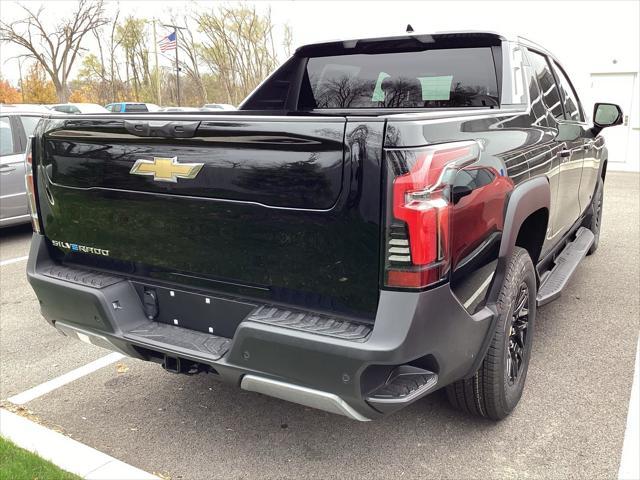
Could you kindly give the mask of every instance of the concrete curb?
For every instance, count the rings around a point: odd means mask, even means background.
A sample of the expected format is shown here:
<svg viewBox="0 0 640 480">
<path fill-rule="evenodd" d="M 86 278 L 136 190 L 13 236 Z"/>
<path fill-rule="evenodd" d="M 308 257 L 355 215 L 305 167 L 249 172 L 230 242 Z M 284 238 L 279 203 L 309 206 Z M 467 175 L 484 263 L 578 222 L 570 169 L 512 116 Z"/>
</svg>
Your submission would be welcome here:
<svg viewBox="0 0 640 480">
<path fill-rule="evenodd" d="M 61 468 L 88 480 L 111 480 L 115 479 L 138 480 L 161 480 L 156 476 L 127 464 L 99 451 L 61 434 L 46 428 L 25 418 L 4 409 L 0 409 L 0 435 L 22 448 L 37 454 Z"/>
</svg>

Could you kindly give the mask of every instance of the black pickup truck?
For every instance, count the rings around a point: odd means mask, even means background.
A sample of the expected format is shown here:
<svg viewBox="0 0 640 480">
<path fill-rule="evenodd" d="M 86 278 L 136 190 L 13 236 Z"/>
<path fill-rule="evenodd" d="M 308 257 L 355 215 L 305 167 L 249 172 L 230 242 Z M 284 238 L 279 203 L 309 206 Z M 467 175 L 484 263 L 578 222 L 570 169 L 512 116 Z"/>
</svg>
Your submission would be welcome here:
<svg viewBox="0 0 640 480">
<path fill-rule="evenodd" d="M 27 179 L 34 230 L 27 273 L 46 320 L 64 334 L 138 358 L 158 362 L 168 371 L 189 374 L 207 372 L 246 389 L 365 421 L 395 411 L 444 386 L 454 407 L 498 420 L 512 412 L 522 393 L 530 357 L 537 307 L 557 298 L 580 261 L 598 246 L 607 155 L 600 129 L 622 122 L 618 105 L 596 104 L 593 122 L 588 121 L 579 99 L 560 63 L 539 45 L 490 33 L 449 33 L 333 42 L 303 46 L 251 94 L 236 112 L 72 115 L 46 119 L 40 124 L 27 155 Z"/>
</svg>

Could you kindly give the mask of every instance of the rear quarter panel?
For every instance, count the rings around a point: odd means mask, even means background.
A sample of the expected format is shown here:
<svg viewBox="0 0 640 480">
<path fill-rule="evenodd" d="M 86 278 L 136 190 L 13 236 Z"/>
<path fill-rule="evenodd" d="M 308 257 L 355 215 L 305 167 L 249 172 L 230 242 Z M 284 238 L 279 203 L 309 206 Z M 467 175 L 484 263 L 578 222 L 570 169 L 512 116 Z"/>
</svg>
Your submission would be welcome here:
<svg viewBox="0 0 640 480">
<path fill-rule="evenodd" d="M 389 119 L 384 147 L 414 147 L 428 144 L 467 140 L 477 140 L 482 149 L 479 161 L 459 173 L 457 181 L 474 183 L 473 176 L 484 179 L 475 183 L 471 194 L 464 197 L 453 206 L 451 237 L 452 247 L 451 288 L 468 311 L 473 312 L 484 306 L 491 284 L 495 277 L 507 206 L 513 191 L 533 178 L 544 176 L 553 184 L 559 146 L 555 141 L 557 126 L 549 119 L 541 120 L 541 113 L 537 113 L 534 108 L 523 107 L 517 110 L 491 110 L 448 119 L 400 120 Z"/>
</svg>

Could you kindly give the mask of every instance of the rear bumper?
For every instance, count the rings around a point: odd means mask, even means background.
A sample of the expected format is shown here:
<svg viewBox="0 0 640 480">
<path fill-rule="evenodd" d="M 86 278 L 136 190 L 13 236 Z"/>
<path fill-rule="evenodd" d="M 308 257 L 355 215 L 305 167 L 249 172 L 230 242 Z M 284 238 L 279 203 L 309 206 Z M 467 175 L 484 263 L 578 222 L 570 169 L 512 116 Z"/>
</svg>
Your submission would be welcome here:
<svg viewBox="0 0 640 480">
<path fill-rule="evenodd" d="M 27 269 L 28 278 L 39 300 L 43 316 L 61 332 L 144 360 L 158 360 L 168 356 L 208 366 L 224 380 L 250 390 L 361 420 L 373 419 L 396 410 L 445 385 L 473 373 L 484 351 L 494 315 L 488 307 L 472 316 L 461 306 L 447 285 L 419 293 L 381 291 L 375 323 L 366 338 L 352 339 L 320 334 L 309 329 L 299 329 L 253 320 L 251 314 L 239 324 L 231 340 L 168 325 L 162 327 L 165 336 L 142 335 L 135 333 L 153 323 L 145 317 L 140 299 L 129 279 L 107 276 L 84 283 L 53 278 L 45 273 L 52 265 L 44 237 L 34 233 Z M 392 374 L 418 386 L 409 395 L 385 396 L 388 392 L 372 397 L 372 392 L 391 378 Z M 217 356 L 215 348 L 202 344 L 219 340 L 226 346 Z M 175 342 L 171 340 L 172 330 L 177 336 Z"/>
</svg>

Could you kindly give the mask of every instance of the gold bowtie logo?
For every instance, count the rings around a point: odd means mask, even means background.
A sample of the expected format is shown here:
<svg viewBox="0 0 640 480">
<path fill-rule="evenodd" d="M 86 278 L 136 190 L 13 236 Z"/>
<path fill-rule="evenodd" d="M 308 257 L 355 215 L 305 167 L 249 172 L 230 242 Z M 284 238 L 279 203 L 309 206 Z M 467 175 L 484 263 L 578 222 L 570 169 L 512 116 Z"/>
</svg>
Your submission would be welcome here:
<svg viewBox="0 0 640 480">
<path fill-rule="evenodd" d="M 171 182 L 176 183 L 178 178 L 187 179 L 192 179 L 196 177 L 204 165 L 203 163 L 179 163 L 176 157 L 170 158 L 154 157 L 153 160 L 138 159 L 130 170 L 130 174 L 138 175 L 153 176 L 154 181 Z"/>
</svg>

